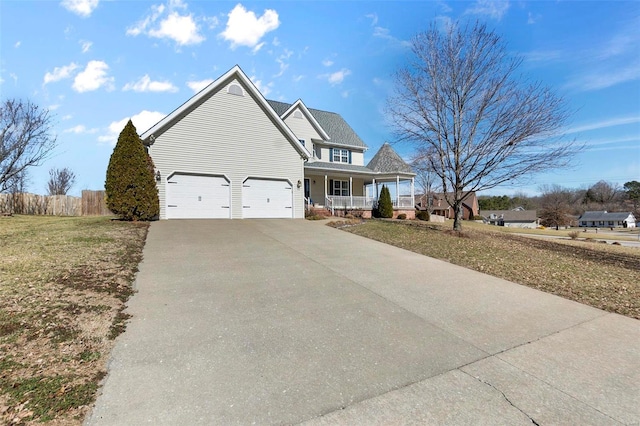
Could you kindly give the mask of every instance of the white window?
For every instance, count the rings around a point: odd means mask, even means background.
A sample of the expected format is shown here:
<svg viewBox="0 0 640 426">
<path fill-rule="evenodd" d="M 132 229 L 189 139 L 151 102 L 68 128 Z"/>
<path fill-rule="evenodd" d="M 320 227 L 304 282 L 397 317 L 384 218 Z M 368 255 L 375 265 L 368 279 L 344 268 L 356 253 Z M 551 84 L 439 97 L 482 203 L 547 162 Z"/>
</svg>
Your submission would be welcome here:
<svg viewBox="0 0 640 426">
<path fill-rule="evenodd" d="M 349 163 L 349 151 L 345 149 L 340 149 L 334 148 L 333 151 L 333 162 L 338 162 Z"/>
<path fill-rule="evenodd" d="M 333 195 L 340 196 L 349 196 L 349 181 L 339 180 L 334 180 L 333 183 Z"/>
<path fill-rule="evenodd" d="M 301 146 L 305 146 L 305 140 L 303 139 L 299 139 L 299 142 L 303 145 Z"/>
</svg>

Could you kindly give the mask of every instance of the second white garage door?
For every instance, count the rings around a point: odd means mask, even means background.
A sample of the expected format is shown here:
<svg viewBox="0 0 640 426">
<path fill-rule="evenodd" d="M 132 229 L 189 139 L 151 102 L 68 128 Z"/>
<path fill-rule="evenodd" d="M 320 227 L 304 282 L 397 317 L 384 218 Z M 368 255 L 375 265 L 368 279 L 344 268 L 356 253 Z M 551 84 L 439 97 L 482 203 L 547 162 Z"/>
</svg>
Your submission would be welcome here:
<svg viewBox="0 0 640 426">
<path fill-rule="evenodd" d="M 243 183 L 242 193 L 243 209 L 243 218 L 293 218 L 293 192 L 292 185 L 288 182 L 284 180 L 273 180 L 250 178 Z"/>
<path fill-rule="evenodd" d="M 176 173 L 169 178 L 167 184 L 167 219 L 215 218 L 230 218 L 230 184 L 224 177 L 216 176 L 181 174 Z"/>
</svg>

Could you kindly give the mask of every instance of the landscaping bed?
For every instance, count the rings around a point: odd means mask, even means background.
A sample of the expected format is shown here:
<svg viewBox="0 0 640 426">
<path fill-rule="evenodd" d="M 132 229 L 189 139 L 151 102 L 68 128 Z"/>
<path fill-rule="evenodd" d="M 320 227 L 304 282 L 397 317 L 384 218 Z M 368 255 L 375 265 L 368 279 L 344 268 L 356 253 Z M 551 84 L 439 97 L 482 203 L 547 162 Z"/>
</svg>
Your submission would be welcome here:
<svg viewBox="0 0 640 426">
<path fill-rule="evenodd" d="M 2 255 L 0 266 L 0 424 L 37 424 L 44 421 L 54 424 L 81 424 L 95 397 L 100 381 L 106 373 L 106 362 L 116 336 L 124 330 L 127 316 L 123 311 L 126 301 L 132 293 L 132 283 L 140 261 L 148 227 L 144 222 L 120 222 L 109 218 L 22 216 L 0 217 L 0 244 Z"/>
<path fill-rule="evenodd" d="M 450 226 L 414 221 L 386 221 L 372 220 L 356 226 L 345 227 L 344 230 L 362 236 L 528 286 L 601 309 L 640 319 L 640 249 L 581 241 L 562 241 L 534 239 L 503 232 L 465 228 L 461 234 L 450 230 Z"/>
</svg>

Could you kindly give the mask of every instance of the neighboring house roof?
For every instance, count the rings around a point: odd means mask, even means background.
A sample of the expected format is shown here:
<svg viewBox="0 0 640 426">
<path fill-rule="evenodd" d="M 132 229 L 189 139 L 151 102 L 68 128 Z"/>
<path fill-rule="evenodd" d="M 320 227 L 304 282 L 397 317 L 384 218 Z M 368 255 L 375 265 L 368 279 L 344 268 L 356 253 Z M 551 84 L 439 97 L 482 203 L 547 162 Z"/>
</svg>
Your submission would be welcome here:
<svg viewBox="0 0 640 426">
<path fill-rule="evenodd" d="M 502 219 L 506 222 L 533 222 L 537 220 L 537 210 L 484 210 L 481 212 L 481 216 L 488 220 L 491 219 Z"/>
<path fill-rule="evenodd" d="M 631 212 L 617 212 L 597 211 L 587 211 L 578 219 L 581 221 L 624 221 L 631 216 L 634 220 L 635 218 Z"/>
<path fill-rule="evenodd" d="M 392 173 L 401 172 L 411 174 L 415 174 L 412 169 L 396 152 L 386 141 L 367 165 L 367 168 L 379 173 Z"/>
<path fill-rule="evenodd" d="M 331 112 L 308 108 L 308 110 L 316 121 L 321 127 L 324 132 L 329 136 L 330 140 L 324 141 L 329 145 L 333 144 L 337 145 L 362 148 L 366 150 L 368 147 L 360 138 L 344 119 L 339 114 Z M 296 104 L 290 104 L 278 101 L 268 100 L 268 102 L 276 113 L 281 117 L 293 110 L 291 107 Z"/>
<path fill-rule="evenodd" d="M 249 91 L 260 107 L 264 110 L 266 115 L 272 120 L 274 124 L 283 134 L 304 159 L 310 158 L 311 154 L 300 142 L 296 136 L 280 117 L 274 109 L 238 65 L 236 65 L 216 80 L 207 86 L 142 134 L 140 136 L 143 141 L 146 145 L 151 145 L 158 136 L 164 132 L 194 109 L 212 96 L 219 90 L 235 79 L 241 82 L 245 89 Z"/>
</svg>

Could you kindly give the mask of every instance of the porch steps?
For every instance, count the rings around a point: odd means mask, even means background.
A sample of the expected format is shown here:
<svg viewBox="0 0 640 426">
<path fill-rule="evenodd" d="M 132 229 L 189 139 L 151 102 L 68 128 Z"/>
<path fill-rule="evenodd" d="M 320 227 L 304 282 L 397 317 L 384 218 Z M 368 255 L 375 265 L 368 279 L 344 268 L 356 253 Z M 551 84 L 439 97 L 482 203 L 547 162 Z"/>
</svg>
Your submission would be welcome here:
<svg viewBox="0 0 640 426">
<path fill-rule="evenodd" d="M 328 217 L 332 216 L 331 211 L 322 206 L 313 206 L 309 208 L 310 213 L 313 215 L 323 216 Z"/>
</svg>

